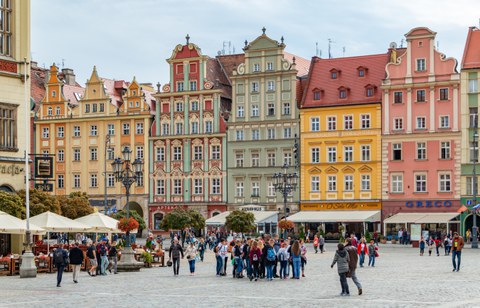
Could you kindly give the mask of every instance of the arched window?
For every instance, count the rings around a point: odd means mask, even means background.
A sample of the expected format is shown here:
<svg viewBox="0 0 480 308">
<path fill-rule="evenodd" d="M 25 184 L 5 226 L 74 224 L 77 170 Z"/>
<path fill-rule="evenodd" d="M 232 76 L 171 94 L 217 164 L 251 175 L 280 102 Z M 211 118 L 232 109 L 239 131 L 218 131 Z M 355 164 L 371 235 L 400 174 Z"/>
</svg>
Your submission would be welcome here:
<svg viewBox="0 0 480 308">
<path fill-rule="evenodd" d="M 155 230 L 159 230 L 161 229 L 160 226 L 164 216 L 162 213 L 158 213 L 154 214 L 154 220 L 153 218 L 154 224 L 154 228 Z"/>
</svg>

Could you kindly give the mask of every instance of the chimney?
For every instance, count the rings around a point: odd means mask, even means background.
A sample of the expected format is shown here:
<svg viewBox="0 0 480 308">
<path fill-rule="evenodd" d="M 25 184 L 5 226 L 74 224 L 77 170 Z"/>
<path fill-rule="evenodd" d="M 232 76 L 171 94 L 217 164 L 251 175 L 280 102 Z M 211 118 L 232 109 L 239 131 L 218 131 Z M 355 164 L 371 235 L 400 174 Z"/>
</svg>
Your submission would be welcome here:
<svg viewBox="0 0 480 308">
<path fill-rule="evenodd" d="M 64 74 L 65 83 L 69 85 L 76 85 L 75 76 L 73 69 L 63 68 L 62 70 L 63 76 Z"/>
</svg>

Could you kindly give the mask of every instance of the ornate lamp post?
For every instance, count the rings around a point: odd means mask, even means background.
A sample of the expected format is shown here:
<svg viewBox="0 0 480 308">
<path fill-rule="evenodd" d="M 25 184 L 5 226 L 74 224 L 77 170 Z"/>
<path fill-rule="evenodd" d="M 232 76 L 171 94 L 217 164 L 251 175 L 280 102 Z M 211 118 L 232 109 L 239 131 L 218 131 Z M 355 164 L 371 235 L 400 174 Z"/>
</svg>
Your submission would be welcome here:
<svg viewBox="0 0 480 308">
<path fill-rule="evenodd" d="M 479 138 L 477 130 L 475 124 L 475 131 L 473 135 L 473 147 L 474 151 L 473 158 L 473 203 L 472 212 L 473 216 L 472 237 L 472 242 L 471 247 L 475 249 L 479 248 L 478 247 L 477 234 L 477 213 L 476 215 L 477 209 L 477 185 L 476 164 L 478 157 L 478 138 Z"/>
<path fill-rule="evenodd" d="M 287 206 L 287 199 L 288 195 L 296 190 L 297 186 L 298 177 L 297 173 L 287 174 L 289 166 L 286 163 L 283 167 L 283 173 L 274 173 L 273 178 L 274 183 L 273 183 L 275 190 L 279 192 L 283 195 L 284 209 L 284 219 L 287 220 L 287 214 L 286 210 Z"/>
<path fill-rule="evenodd" d="M 112 164 L 114 175 L 117 182 L 121 182 L 125 188 L 126 194 L 126 219 L 128 220 L 130 216 L 129 208 L 130 189 L 133 183 L 138 183 L 143 176 L 143 162 L 137 158 L 131 164 L 131 154 L 132 152 L 128 146 L 123 149 L 122 154 L 123 158 L 117 157 Z M 118 265 L 118 270 L 125 271 L 138 271 L 142 265 L 142 263 L 135 261 L 134 254 L 130 244 L 130 234 L 129 230 L 126 234 L 126 241 L 124 251 L 123 249 L 121 259 Z"/>
</svg>

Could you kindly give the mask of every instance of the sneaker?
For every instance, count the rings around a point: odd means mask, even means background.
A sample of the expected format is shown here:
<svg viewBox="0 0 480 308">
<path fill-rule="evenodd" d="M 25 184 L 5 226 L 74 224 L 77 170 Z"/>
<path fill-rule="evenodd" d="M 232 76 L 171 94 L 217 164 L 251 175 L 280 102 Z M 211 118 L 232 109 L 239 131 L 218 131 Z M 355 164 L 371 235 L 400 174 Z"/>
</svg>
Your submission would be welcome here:
<svg viewBox="0 0 480 308">
<path fill-rule="evenodd" d="M 342 292 L 341 294 L 340 292 L 340 296 L 345 296 L 346 293 Z"/>
<path fill-rule="evenodd" d="M 78 281 L 74 280 L 74 283 L 78 283 Z"/>
<path fill-rule="evenodd" d="M 363 291 L 361 288 L 359 289 L 358 290 L 358 295 L 362 295 Z"/>
<path fill-rule="evenodd" d="M 61 287 L 60 284 L 57 284 L 57 287 Z"/>
<path fill-rule="evenodd" d="M 88 275 L 91 276 L 92 276 L 92 274 L 89 270 L 88 272 Z"/>
<path fill-rule="evenodd" d="M 259 279 L 255 278 L 255 282 L 256 281 Z"/>
<path fill-rule="evenodd" d="M 111 269 L 109 269 L 109 272 L 112 273 Z"/>
<path fill-rule="evenodd" d="M 456 270 L 455 267 L 452 271 L 453 272 L 457 271 Z"/>
<path fill-rule="evenodd" d="M 305 277 L 304 273 L 303 275 L 302 273 L 302 277 Z"/>
</svg>

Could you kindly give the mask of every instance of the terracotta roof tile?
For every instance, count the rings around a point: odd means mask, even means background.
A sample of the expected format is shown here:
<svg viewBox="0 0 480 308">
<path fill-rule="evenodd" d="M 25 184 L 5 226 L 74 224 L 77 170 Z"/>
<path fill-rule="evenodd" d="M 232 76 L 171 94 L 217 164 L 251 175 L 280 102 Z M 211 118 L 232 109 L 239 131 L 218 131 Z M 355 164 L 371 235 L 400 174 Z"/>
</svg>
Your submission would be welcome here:
<svg viewBox="0 0 480 308">
<path fill-rule="evenodd" d="M 228 78 L 233 75 L 233 70 L 240 64 L 244 62 L 245 56 L 244 54 L 235 54 L 231 55 L 227 55 L 219 56 L 216 57 L 219 61 Z"/>
<path fill-rule="evenodd" d="M 310 65 L 310 60 L 308 60 L 302 57 L 289 53 L 284 51 L 284 58 L 288 60 L 289 62 L 293 62 L 293 57 L 295 57 L 296 68 L 298 72 L 297 76 L 301 77 L 302 76 L 308 75 L 308 73 Z"/>
<path fill-rule="evenodd" d="M 462 60 L 462 69 L 467 69 L 480 68 L 480 29 L 474 27 L 470 27 L 468 33 Z"/>
</svg>

